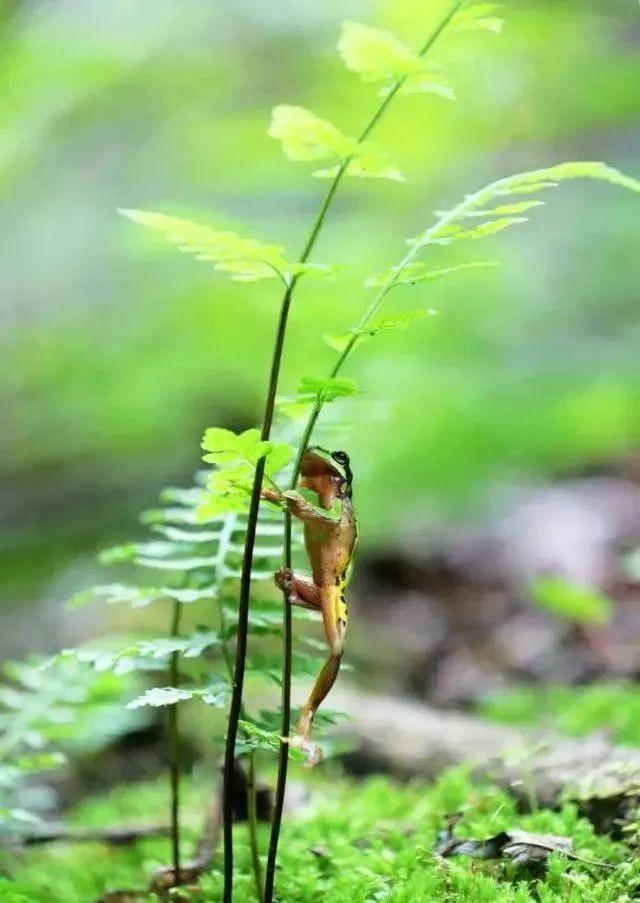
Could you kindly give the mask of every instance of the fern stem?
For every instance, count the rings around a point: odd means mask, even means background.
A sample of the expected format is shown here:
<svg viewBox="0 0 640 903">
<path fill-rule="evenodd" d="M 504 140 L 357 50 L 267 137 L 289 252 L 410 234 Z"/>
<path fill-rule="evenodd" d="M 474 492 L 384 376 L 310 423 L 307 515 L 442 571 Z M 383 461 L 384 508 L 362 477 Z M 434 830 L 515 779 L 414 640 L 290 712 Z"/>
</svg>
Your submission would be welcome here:
<svg viewBox="0 0 640 903">
<path fill-rule="evenodd" d="M 248 515 L 241 575 L 238 611 L 236 656 L 226 739 L 223 786 L 224 883 L 223 903 L 233 903 L 233 765 L 238 728 L 241 711 L 247 648 L 251 574 L 261 491 L 264 477 L 265 457 L 258 461 L 255 472 Z M 278 383 L 290 308 L 299 276 L 293 276 L 283 296 L 275 339 L 261 434 L 261 440 L 268 440 L 271 434 Z M 299 260 L 300 264 L 306 262 L 313 250 L 338 187 L 350 161 L 344 160 L 331 184 L 313 224 Z M 270 887 L 272 896 L 273 876 L 267 872 L 267 883 L 271 880 Z"/>
<path fill-rule="evenodd" d="M 170 761 L 170 830 L 172 854 L 172 863 L 176 885 L 180 884 L 181 863 L 180 858 L 180 789 L 181 749 L 179 723 L 178 702 L 169 707 L 168 717 L 169 721 Z M 179 672 L 180 656 L 179 651 L 174 651 L 171 655 L 169 671 L 169 685 L 178 688 L 180 676 Z M 180 624 L 183 604 L 177 599 L 174 603 L 171 630 L 171 638 L 177 638 L 180 633 Z"/>
<path fill-rule="evenodd" d="M 256 894 L 258 903 L 262 902 L 262 890 L 263 886 L 257 827 L 257 801 L 255 755 L 255 750 L 251 750 L 248 757 L 247 798 L 247 807 L 250 847 Z"/>
<path fill-rule="evenodd" d="M 255 758 L 255 751 L 251 750 L 248 755 L 247 806 L 249 836 L 253 871 L 256 888 L 256 895 L 258 903 L 262 902 L 262 870 L 260 860 L 258 833 L 256 786 L 257 786 Z M 228 672 L 229 680 L 233 680 L 233 664 L 229 649 L 227 637 L 227 622 L 220 593 L 218 592 L 218 608 L 222 655 Z M 219 591 L 223 580 L 221 568 L 227 553 L 227 548 L 232 536 L 235 523 L 235 517 L 231 517 L 223 529 L 220 545 L 217 581 Z M 246 721 L 247 715 L 243 705 L 240 714 L 242 719 Z"/>
<path fill-rule="evenodd" d="M 265 457 L 258 461 L 255 471 L 247 523 L 241 575 L 238 611 L 236 657 L 226 740 L 223 787 L 224 879 L 224 903 L 233 903 L 233 765 L 239 720 L 241 714 L 247 647 L 251 575 L 261 491 L 264 475 Z M 282 301 L 276 334 L 261 433 L 261 440 L 268 440 L 271 434 L 279 376 L 290 308 L 298 277 L 294 276 L 286 290 Z M 343 162 L 331 185 L 315 220 L 299 261 L 305 263 L 314 247 L 336 191 L 348 164 L 348 160 Z M 273 875 L 271 881 L 271 893 L 273 885 Z"/>
<path fill-rule="evenodd" d="M 262 457 L 256 467 L 247 522 L 238 607 L 237 636 L 235 663 L 225 749 L 223 788 L 224 883 L 224 903 L 232 903 L 233 897 L 233 770 L 237 735 L 242 706 L 242 699 L 246 663 L 251 576 L 261 491 L 266 460 Z M 261 435 L 263 440 L 269 440 L 272 425 L 277 387 L 288 317 L 293 291 L 297 280 L 293 278 L 285 293 L 281 308 L 276 336 Z"/>
<path fill-rule="evenodd" d="M 282 705 L 277 777 L 266 871 L 264 903 L 271 903 L 273 897 L 278 846 L 281 826 L 288 770 L 289 750 L 289 739 L 291 716 L 291 685 L 292 669 L 293 629 L 291 605 L 287 594 L 283 592 L 283 650 L 281 703 Z M 291 547 L 292 529 L 291 514 L 286 510 L 284 517 L 284 565 L 291 568 L 292 562 L 292 552 Z"/>
<path fill-rule="evenodd" d="M 283 593 L 283 651 L 281 740 L 279 751 L 277 780 L 266 873 L 264 903 L 272 903 L 274 888 L 278 846 L 282 819 L 288 769 L 291 702 L 291 690 L 293 635 L 291 604 Z M 319 402 L 314 406 L 299 445 L 289 487 L 294 489 L 298 481 L 303 455 L 308 445 L 322 406 Z M 401 89 L 406 79 L 402 78 L 394 85 L 358 138 L 361 142 L 367 139 L 381 119 L 392 101 Z M 425 56 L 438 39 L 465 1 L 456 0 L 420 49 L 419 56 Z M 284 565 L 289 568 L 292 564 L 291 540 L 292 536 L 291 514 L 285 510 L 284 519 Z M 346 160 L 338 171 L 322 209 L 324 215 L 350 161 Z M 335 366 L 331 376 L 335 376 L 355 343 L 355 336 Z M 314 242 L 320 229 L 314 227 L 312 234 Z"/>
</svg>

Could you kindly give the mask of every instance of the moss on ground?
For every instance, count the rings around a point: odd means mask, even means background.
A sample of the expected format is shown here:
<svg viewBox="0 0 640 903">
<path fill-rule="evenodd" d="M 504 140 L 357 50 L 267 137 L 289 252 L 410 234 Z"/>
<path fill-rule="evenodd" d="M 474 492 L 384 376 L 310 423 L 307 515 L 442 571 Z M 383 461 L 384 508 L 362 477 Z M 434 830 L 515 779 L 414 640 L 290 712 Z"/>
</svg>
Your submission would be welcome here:
<svg viewBox="0 0 640 903">
<path fill-rule="evenodd" d="M 283 903 L 379 903 L 420 903 L 424 901 L 464 901 L 468 903 L 623 903 L 636 899 L 640 888 L 640 861 L 627 845 L 597 835 L 571 804 L 558 811 L 540 810 L 527 815 L 517 815 L 512 799 L 494 787 L 471 782 L 462 770 L 446 772 L 435 784 L 415 783 L 399 786 L 380 776 L 357 784 L 340 778 L 314 785 L 309 806 L 286 822 L 282 838 L 277 898 Z M 60 844 L 29 850 L 19 864 L 13 863 L 11 878 L 0 878 L 0 899 L 5 903 L 93 903 L 105 889 L 142 888 L 152 869 L 167 863 L 168 843 L 164 838 L 144 841 L 133 848 L 108 848 L 100 844 L 82 845 Z M 510 828 L 572 836 L 577 853 L 588 859 L 609 861 L 615 868 L 608 870 L 552 856 L 544 878 L 536 878 L 507 864 L 480 862 L 463 858 L 440 860 L 432 852 L 446 814 L 459 810 L 465 811 L 456 833 L 480 839 Z M 105 797 L 88 799 L 72 814 L 73 823 L 94 827 L 165 819 L 167 798 L 164 782 L 118 788 Z M 254 899 L 245 827 L 237 828 L 237 902 L 246 903 Z M 185 854 L 189 855 L 198 833 L 203 788 L 191 784 L 185 788 Z M 180 899 L 216 903 L 221 899 L 221 875 L 216 869 L 202 880 L 201 892 Z M 263 828 L 262 843 L 266 848 L 266 832 Z"/>
</svg>

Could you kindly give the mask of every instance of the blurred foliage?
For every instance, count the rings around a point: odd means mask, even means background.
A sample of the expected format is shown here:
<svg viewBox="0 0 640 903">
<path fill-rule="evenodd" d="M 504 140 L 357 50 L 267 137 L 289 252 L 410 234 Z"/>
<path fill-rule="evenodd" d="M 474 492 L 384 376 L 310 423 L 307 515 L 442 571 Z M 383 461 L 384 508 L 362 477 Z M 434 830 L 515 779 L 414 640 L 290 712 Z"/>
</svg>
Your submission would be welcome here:
<svg viewBox="0 0 640 903">
<path fill-rule="evenodd" d="M 491 694 L 481 703 L 481 712 L 487 718 L 504 723 L 530 727 L 538 729 L 543 725 L 571 735 L 582 736 L 595 732 L 603 732 L 615 742 L 632 746 L 640 746 L 640 688 L 632 684 L 605 682 L 579 687 L 552 686 L 545 688 L 523 686 Z"/>
<path fill-rule="evenodd" d="M 278 890 L 289 903 L 308 903 L 321 899 L 326 903 L 381 901 L 399 903 L 446 899 L 469 903 L 488 901 L 495 903 L 602 903 L 631 900 L 640 880 L 640 863 L 625 845 L 594 834 L 592 827 L 569 804 L 554 812 L 542 809 L 525 816 L 517 813 L 515 803 L 506 794 L 489 785 L 472 782 L 462 770 L 445 772 L 435 784 L 414 783 L 390 788 L 387 778 L 376 778 L 357 785 L 335 778 L 331 788 L 314 794 L 310 808 L 284 824 Z M 92 903 L 104 889 L 143 888 L 153 867 L 166 865 L 168 850 L 167 840 L 146 840 L 133 848 L 110 850 L 98 844 L 84 845 L 80 856 L 77 847 L 62 846 L 29 852 L 10 882 L 0 878 L 0 895 L 8 903 Z M 433 855 L 434 845 L 449 813 L 460 810 L 465 813 L 455 832 L 462 837 L 484 838 L 512 828 L 572 837 L 577 855 L 593 860 L 613 863 L 610 871 L 553 856 L 546 874 L 537 880 L 528 873 L 495 863 L 480 864 L 461 857 L 444 863 Z M 73 816 L 74 823 L 90 826 L 121 825 L 138 818 L 143 811 L 150 820 L 164 812 L 166 787 L 152 784 L 119 789 L 104 798 L 88 800 Z M 254 899 L 249 867 L 249 850 L 244 831 L 238 831 L 237 899 L 248 901 Z M 184 894 L 187 900 L 215 903 L 220 899 L 220 872 L 216 869 L 202 879 L 202 893 Z M 194 785 L 186 788 L 185 800 L 190 813 L 186 847 L 197 838 L 198 803 L 202 803 L 203 791 Z"/>
<path fill-rule="evenodd" d="M 80 662 L 67 660 L 56 661 L 55 665 L 38 660 L 23 663 L 9 662 L 3 668 L 5 682 L 0 685 L 0 838 L 4 841 L 15 835 L 20 836 L 40 823 L 40 817 L 53 811 L 58 803 L 54 786 L 47 780 L 49 773 L 65 767 L 68 757 L 90 756 L 107 747 L 127 733 L 148 723 L 149 719 L 124 709 L 123 700 L 141 685 L 130 675 L 127 680 L 114 674 L 96 674 Z"/>
<path fill-rule="evenodd" d="M 142 496 L 195 468 L 202 429 L 213 422 L 244 429 L 259 419 L 276 312 L 277 288 L 270 282 L 241 287 L 117 219 L 116 207 L 150 207 L 277 242 L 294 255 L 324 186 L 282 160 L 278 145 L 267 134 L 270 108 L 278 102 L 309 107 L 348 134 L 357 134 L 376 102 L 375 92 L 345 70 L 334 51 L 342 19 L 352 19 L 391 29 L 412 46 L 421 41 L 447 4 L 405 0 L 334 0 L 310 7 L 287 1 L 276 8 L 253 0 L 218 6 L 191 0 L 182 3 L 6 0 L 0 7 L 2 35 L 0 173 L 2 217 L 3 363 L 0 399 L 9 412 L 1 434 L 0 477 L 11 529 L 3 532 L 8 564 L 2 569 L 12 598 L 31 594 L 36 584 L 128 523 Z M 502 268 L 461 273 L 442 284 L 398 288 L 388 314 L 422 306 L 439 311 L 400 336 L 392 332 L 348 366 L 365 394 L 348 405 L 350 423 L 340 428 L 354 460 L 363 542 L 383 540 L 443 516 L 473 509 L 494 482 L 524 478 L 630 450 L 638 437 L 636 266 L 640 229 L 636 196 L 581 182 L 566 188 L 523 232 L 495 236 L 489 252 Z M 342 189 L 316 259 L 342 263 L 335 282 L 308 281 L 299 294 L 292 319 L 281 392 L 292 395 L 302 376 L 324 374 L 333 353 L 321 340 L 348 328 L 371 295 L 362 282 L 398 259 L 404 240 L 463 194 L 497 177 L 567 159 L 603 159 L 636 177 L 639 139 L 637 114 L 638 14 L 625 0 L 603 4 L 578 0 L 512 0 L 503 34 L 454 34 L 444 38 L 436 53 L 459 99 L 402 97 L 375 140 L 407 177 L 406 183 L 354 180 Z M 454 267 L 464 255 L 454 246 L 432 254 L 433 266 Z"/>
<path fill-rule="evenodd" d="M 592 588 L 578 585 L 556 577 L 539 577 L 533 583 L 531 589 L 531 595 L 534 602 L 540 607 L 552 613 L 555 617 L 575 623 L 603 625 L 611 619 L 613 607 L 613 601 Z"/>
</svg>

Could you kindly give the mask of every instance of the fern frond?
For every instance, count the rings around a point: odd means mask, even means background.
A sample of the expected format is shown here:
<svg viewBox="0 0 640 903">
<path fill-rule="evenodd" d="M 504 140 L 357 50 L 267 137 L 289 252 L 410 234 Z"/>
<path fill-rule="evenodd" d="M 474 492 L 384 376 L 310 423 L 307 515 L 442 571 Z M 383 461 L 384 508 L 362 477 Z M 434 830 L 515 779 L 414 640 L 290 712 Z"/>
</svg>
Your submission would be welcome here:
<svg viewBox="0 0 640 903">
<path fill-rule="evenodd" d="M 33 776 L 57 769 L 67 761 L 67 754 L 79 748 L 85 751 L 101 748 L 135 727 L 139 728 L 147 720 L 119 708 L 132 686 L 131 680 L 116 679 L 111 674 L 99 674 L 77 660 L 59 660 L 52 664 L 35 659 L 25 662 L 6 662 L 3 668 L 3 679 L 0 685 L 0 833 L 4 837 L 18 837 L 39 822 L 38 809 L 44 804 L 47 809 L 50 801 L 33 792 Z"/>
<path fill-rule="evenodd" d="M 268 134 L 280 142 L 284 153 L 290 160 L 299 162 L 318 161 L 334 161 L 337 165 L 316 171 L 312 175 L 321 178 L 335 178 L 341 165 L 345 166 L 344 175 L 368 178 L 383 178 L 399 181 L 405 180 L 402 174 L 389 160 L 386 154 L 378 150 L 369 142 L 362 142 L 345 134 L 334 124 L 317 116 L 301 106 L 279 105 L 273 109 Z"/>
<path fill-rule="evenodd" d="M 316 264 L 304 264 L 286 261 L 282 246 L 262 242 L 252 238 L 243 237 L 232 231 L 216 229 L 209 225 L 182 218 L 155 212 L 121 208 L 118 213 L 139 224 L 154 230 L 181 250 L 194 256 L 197 260 L 212 263 L 217 271 L 227 272 L 234 281 L 253 282 L 264 279 L 278 277 L 288 284 L 293 276 L 312 275 L 318 277 L 332 275 L 331 266 Z"/>
<path fill-rule="evenodd" d="M 517 174 L 497 180 L 465 198 L 449 211 L 441 212 L 437 223 L 416 239 L 416 246 L 423 248 L 443 237 L 451 241 L 467 238 L 480 238 L 528 220 L 524 217 L 512 216 L 503 217 L 505 213 L 519 213 L 544 204 L 538 200 L 505 205 L 500 203 L 503 198 L 515 195 L 535 193 L 556 187 L 563 181 L 585 178 L 603 181 L 640 193 L 640 182 L 601 162 L 576 161 L 559 164 L 549 167 Z M 464 230 L 463 223 L 466 218 L 479 216 L 496 217 L 471 230 Z M 499 202 L 496 208 L 489 207 L 494 202 Z"/>
<path fill-rule="evenodd" d="M 368 284 L 380 287 L 382 296 L 396 285 L 425 281 L 450 275 L 462 269 L 485 264 L 466 264 L 430 272 L 416 259 L 420 252 L 433 245 L 448 245 L 461 240 L 479 240 L 528 221 L 528 217 L 512 215 L 532 210 L 545 204 L 537 199 L 504 204 L 504 198 L 529 194 L 536 194 L 558 186 L 563 181 L 586 178 L 602 181 L 640 193 L 640 182 L 601 162 L 578 161 L 559 164 L 502 178 L 465 197 L 449 211 L 438 211 L 436 223 L 417 236 L 408 240 L 410 249 L 400 263 L 381 275 L 372 276 Z M 465 228 L 470 218 L 486 218 L 485 222 L 470 228 Z"/>
<path fill-rule="evenodd" d="M 234 280 L 251 281 L 283 275 L 287 267 L 282 248 L 278 245 L 266 244 L 251 238 L 244 238 L 231 231 L 217 230 L 208 225 L 185 219 L 154 212 L 132 209 L 119 209 L 120 214 L 139 224 L 158 232 L 167 240 L 200 260 L 214 263 L 217 270 L 229 272 Z"/>
<path fill-rule="evenodd" d="M 394 84 L 402 80 L 402 93 L 433 93 L 451 100 L 455 99 L 455 92 L 451 86 L 443 82 L 439 75 L 439 68 L 408 47 L 389 32 L 359 23 L 347 21 L 343 25 L 338 47 L 339 52 L 347 68 L 360 76 L 364 82 L 381 83 L 380 95 L 386 95 Z"/>
<path fill-rule="evenodd" d="M 131 564 L 160 572 L 167 572 L 189 578 L 190 585 L 173 587 L 164 585 L 138 586 L 127 583 L 118 583 L 98 585 L 73 597 L 70 604 L 76 607 L 99 598 L 109 603 L 126 603 L 138 608 L 167 598 L 188 604 L 219 597 L 225 581 L 236 580 L 240 575 L 247 521 L 246 514 L 232 513 L 204 520 L 196 514 L 207 491 L 199 485 L 185 489 L 170 488 L 161 492 L 161 499 L 173 503 L 166 507 L 159 507 L 143 513 L 142 520 L 160 539 L 128 543 L 105 550 L 99 558 L 103 564 Z M 280 513 L 265 503 L 260 510 L 256 539 L 252 579 L 259 581 L 271 579 L 282 558 L 283 526 Z M 273 445 L 274 459 L 285 446 Z M 278 465 L 286 458 L 279 456 Z"/>
</svg>

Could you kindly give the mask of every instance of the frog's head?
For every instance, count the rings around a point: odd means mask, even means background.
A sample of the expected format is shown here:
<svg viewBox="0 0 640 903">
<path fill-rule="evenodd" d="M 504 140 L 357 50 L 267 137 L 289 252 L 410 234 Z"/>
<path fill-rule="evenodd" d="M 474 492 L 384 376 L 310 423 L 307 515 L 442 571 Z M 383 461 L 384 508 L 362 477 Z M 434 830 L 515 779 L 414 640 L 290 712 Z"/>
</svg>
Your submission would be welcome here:
<svg viewBox="0 0 640 903">
<path fill-rule="evenodd" d="M 351 470 L 349 456 L 343 451 L 337 451 L 331 452 L 318 446 L 310 446 L 304 453 L 301 466 L 301 484 L 318 493 L 323 503 L 329 507 L 334 498 L 351 497 L 353 476 Z"/>
</svg>

